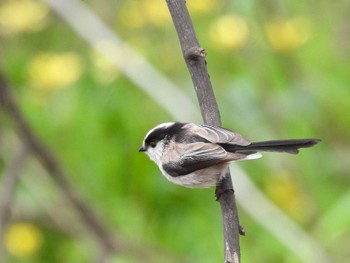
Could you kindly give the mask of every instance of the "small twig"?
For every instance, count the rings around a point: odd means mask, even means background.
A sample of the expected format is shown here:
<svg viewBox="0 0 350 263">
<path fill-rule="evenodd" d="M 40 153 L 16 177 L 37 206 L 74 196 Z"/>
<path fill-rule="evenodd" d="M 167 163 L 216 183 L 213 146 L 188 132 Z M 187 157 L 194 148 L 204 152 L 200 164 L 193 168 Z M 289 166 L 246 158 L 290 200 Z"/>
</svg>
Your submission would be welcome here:
<svg viewBox="0 0 350 263">
<path fill-rule="evenodd" d="M 28 150 L 26 147 L 22 147 L 21 151 L 15 157 L 9 165 L 8 169 L 5 171 L 2 186 L 2 190 L 0 196 L 0 233 L 2 233 L 3 227 L 7 220 L 9 216 L 9 211 L 12 204 L 15 191 L 16 184 L 20 175 L 20 172 L 28 154 Z"/>
<path fill-rule="evenodd" d="M 201 49 L 189 14 L 186 5 L 185 0 L 166 0 L 170 12 L 181 44 L 183 54 L 192 79 L 200 106 L 204 123 L 214 126 L 221 126 L 220 114 L 218 108 L 215 97 L 209 77 L 206 65 L 204 49 Z M 239 237 L 240 229 L 238 216 L 234 193 L 230 173 L 227 169 L 225 177 L 216 189 L 216 196 L 221 206 L 224 231 L 224 246 L 225 262 L 240 262 L 240 256 Z M 202 52 L 202 56 L 197 54 Z"/>
<path fill-rule="evenodd" d="M 184 56 L 186 60 L 196 60 L 201 57 L 205 57 L 206 56 L 206 52 L 204 48 L 201 48 L 196 46 L 184 51 Z"/>
</svg>

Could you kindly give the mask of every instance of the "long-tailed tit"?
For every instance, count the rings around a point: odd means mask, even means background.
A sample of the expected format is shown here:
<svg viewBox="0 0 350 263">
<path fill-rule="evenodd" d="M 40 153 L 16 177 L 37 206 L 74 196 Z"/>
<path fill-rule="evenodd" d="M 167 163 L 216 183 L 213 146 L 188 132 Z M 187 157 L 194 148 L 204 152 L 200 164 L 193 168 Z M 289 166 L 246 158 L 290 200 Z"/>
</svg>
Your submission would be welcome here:
<svg viewBox="0 0 350 263">
<path fill-rule="evenodd" d="M 231 161 L 256 159 L 262 156 L 260 151 L 286 152 L 293 154 L 297 154 L 300 148 L 310 147 L 318 143 L 320 139 L 311 139 L 277 140 L 257 142 L 251 142 L 239 134 L 224 128 L 208 126 L 209 125 L 198 125 L 191 123 L 170 122 L 159 125 L 149 131 L 144 138 L 142 146 L 139 151 L 144 152 L 156 163 L 163 174 L 168 180 L 176 184 L 192 188 L 202 188 L 217 185 L 223 177 Z"/>
</svg>

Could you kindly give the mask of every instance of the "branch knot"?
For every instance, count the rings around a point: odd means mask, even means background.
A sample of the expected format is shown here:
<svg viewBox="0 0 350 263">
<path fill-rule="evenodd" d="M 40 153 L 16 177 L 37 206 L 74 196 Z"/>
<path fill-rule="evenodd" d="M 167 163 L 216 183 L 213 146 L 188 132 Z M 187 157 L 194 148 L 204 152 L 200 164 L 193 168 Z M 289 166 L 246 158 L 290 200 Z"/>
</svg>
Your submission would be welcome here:
<svg viewBox="0 0 350 263">
<path fill-rule="evenodd" d="M 206 52 L 205 49 L 198 46 L 194 46 L 196 47 L 192 47 L 186 50 L 185 49 L 184 55 L 186 60 L 196 60 L 200 57 L 204 57 L 206 56 Z"/>
</svg>

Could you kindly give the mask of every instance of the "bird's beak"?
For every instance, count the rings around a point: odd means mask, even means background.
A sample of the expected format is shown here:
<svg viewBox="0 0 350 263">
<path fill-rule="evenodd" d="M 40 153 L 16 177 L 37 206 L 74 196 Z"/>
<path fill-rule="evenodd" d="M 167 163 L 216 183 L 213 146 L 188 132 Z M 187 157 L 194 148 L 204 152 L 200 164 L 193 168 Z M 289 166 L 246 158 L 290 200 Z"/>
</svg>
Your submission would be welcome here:
<svg viewBox="0 0 350 263">
<path fill-rule="evenodd" d="M 141 152 L 145 152 L 147 150 L 143 147 L 140 147 L 138 151 Z"/>
</svg>

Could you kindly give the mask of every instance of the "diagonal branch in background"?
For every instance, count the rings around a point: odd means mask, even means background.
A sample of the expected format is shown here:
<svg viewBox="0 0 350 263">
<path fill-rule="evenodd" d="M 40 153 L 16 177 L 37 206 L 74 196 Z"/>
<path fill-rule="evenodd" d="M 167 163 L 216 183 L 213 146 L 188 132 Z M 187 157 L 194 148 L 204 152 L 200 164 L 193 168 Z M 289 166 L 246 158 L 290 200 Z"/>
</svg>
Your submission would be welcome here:
<svg viewBox="0 0 350 263">
<path fill-rule="evenodd" d="M 166 257 L 169 262 L 187 262 L 187 260 L 161 248 L 150 244 L 146 244 L 139 245 L 134 242 L 120 238 L 117 239 L 110 230 L 106 228 L 102 222 L 91 209 L 74 191 L 68 180 L 66 175 L 53 154 L 49 150 L 35 135 L 29 126 L 15 101 L 2 73 L 0 71 L 0 109 L 7 113 L 16 125 L 16 130 L 27 150 L 26 154 L 31 153 L 37 158 L 50 175 L 62 192 L 64 197 L 78 213 L 87 228 L 95 237 L 102 250 L 97 262 L 106 262 L 111 253 L 119 253 L 134 258 L 139 262 L 155 262 L 152 258 L 154 254 L 161 257 Z M 13 167 L 17 169 L 20 167 Z M 16 161 L 14 165 L 18 162 Z"/>
<path fill-rule="evenodd" d="M 162 74 L 140 54 L 132 48 L 119 36 L 100 19 L 88 6 L 86 1 L 74 0 L 44 0 L 79 36 L 86 41 L 97 51 L 101 54 L 113 64 L 138 87 L 165 109 L 177 120 L 180 116 L 189 121 L 197 119 L 198 115 L 191 99 L 185 94 L 174 84 Z M 179 99 L 182 105 L 175 111 L 170 109 L 177 107 Z"/>
<path fill-rule="evenodd" d="M 5 110 L 15 123 L 17 132 L 25 145 L 27 145 L 29 151 L 36 156 L 39 161 L 52 177 L 64 194 L 67 199 L 79 213 L 84 222 L 99 241 L 102 247 L 106 251 L 120 251 L 120 244 L 117 244 L 116 240 L 112 237 L 110 233 L 102 224 L 95 214 L 90 209 L 77 195 L 73 190 L 63 170 L 60 166 L 56 159 L 46 146 L 39 141 L 27 123 L 16 104 L 9 88 L 2 74 L 0 74 L 0 106 Z"/>
<path fill-rule="evenodd" d="M 204 123 L 214 126 L 221 126 L 220 114 L 218 108 L 215 97 L 209 77 L 206 65 L 204 49 L 200 47 L 190 16 L 186 7 L 185 0 L 166 0 L 170 12 L 179 38 L 183 54 L 192 79 L 200 106 Z M 231 178 L 229 170 L 227 170 L 226 175 L 222 182 L 217 186 L 216 191 L 217 197 L 221 207 L 224 232 L 224 254 L 226 263 L 232 262 L 236 263 L 240 262 L 240 256 L 239 237 L 240 229 L 237 208 L 235 200 L 234 191 L 228 191 L 233 189 Z"/>
</svg>

